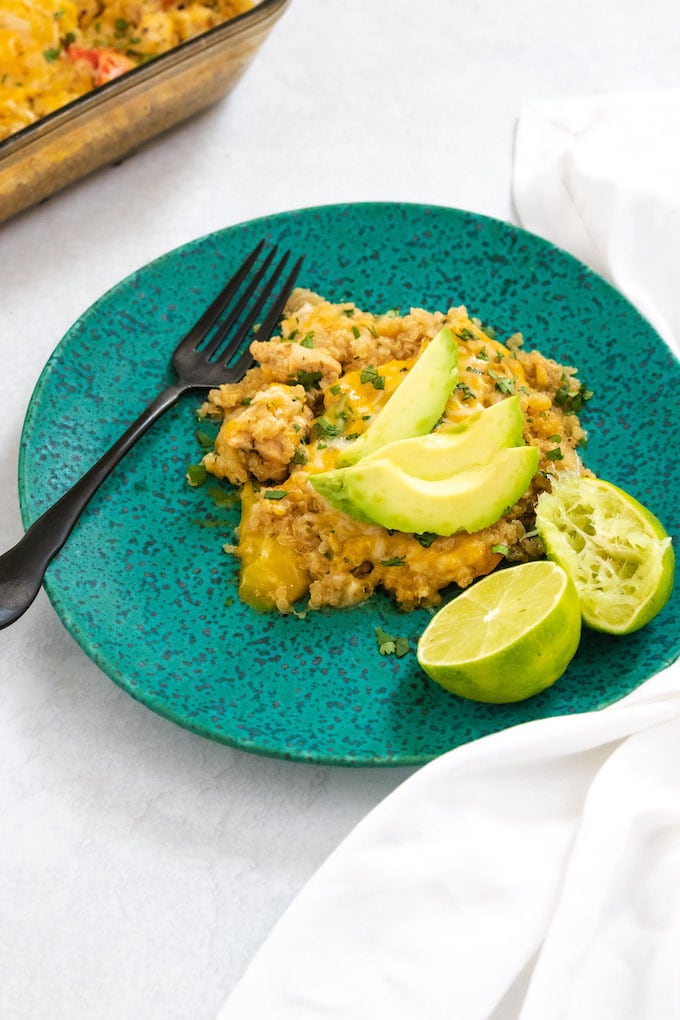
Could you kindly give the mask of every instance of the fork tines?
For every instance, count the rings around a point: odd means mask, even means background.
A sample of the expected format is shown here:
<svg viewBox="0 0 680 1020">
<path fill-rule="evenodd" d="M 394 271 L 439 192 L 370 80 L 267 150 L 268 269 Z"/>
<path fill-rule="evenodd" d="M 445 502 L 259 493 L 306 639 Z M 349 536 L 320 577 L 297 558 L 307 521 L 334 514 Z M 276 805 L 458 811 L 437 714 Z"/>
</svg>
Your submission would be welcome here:
<svg viewBox="0 0 680 1020">
<path fill-rule="evenodd" d="M 278 252 L 278 245 L 273 246 L 255 272 L 251 272 L 265 245 L 264 239 L 254 249 L 204 315 L 211 320 L 204 335 L 209 337 L 204 344 L 197 340 L 196 347 L 200 347 L 205 357 L 218 361 L 226 367 L 239 352 L 251 332 L 256 329 L 259 337 L 267 340 L 275 329 L 301 266 L 303 259 L 298 259 L 268 307 L 268 303 L 281 279 L 290 257 L 290 251 L 285 251 L 270 274 L 269 270 Z M 248 359 L 253 362 L 247 350 L 241 357 L 244 362 Z M 237 371 L 242 368 L 240 361 L 232 367 Z M 220 318 L 229 307 L 227 318 Z M 217 328 L 210 332 L 219 321 Z M 227 337 L 229 342 L 223 346 Z"/>
</svg>

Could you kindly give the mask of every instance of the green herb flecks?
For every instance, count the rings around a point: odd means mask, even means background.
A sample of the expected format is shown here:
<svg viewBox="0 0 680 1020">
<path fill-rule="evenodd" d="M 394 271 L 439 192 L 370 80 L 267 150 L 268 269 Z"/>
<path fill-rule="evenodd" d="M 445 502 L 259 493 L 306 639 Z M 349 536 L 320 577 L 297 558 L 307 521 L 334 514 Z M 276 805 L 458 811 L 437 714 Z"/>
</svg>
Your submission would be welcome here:
<svg viewBox="0 0 680 1020">
<path fill-rule="evenodd" d="M 384 377 L 380 375 L 377 369 L 373 366 L 368 366 L 360 371 L 360 380 L 362 384 L 371 383 L 376 390 L 384 390 L 385 386 L 385 381 Z"/>
<path fill-rule="evenodd" d="M 322 415 L 314 421 L 311 431 L 312 438 L 334 438 L 342 434 L 344 430 L 344 422 L 340 421 L 335 423 Z"/>
<path fill-rule="evenodd" d="M 288 378 L 289 385 L 301 385 L 308 391 L 318 388 L 318 384 L 322 377 L 322 371 L 309 371 L 301 370 L 295 375 Z"/>
<path fill-rule="evenodd" d="M 420 534 L 415 534 L 414 536 L 421 546 L 425 548 L 431 547 L 434 542 L 439 536 L 435 533 L 424 532 Z"/>
<path fill-rule="evenodd" d="M 459 393 L 461 399 L 465 401 L 468 400 L 475 399 L 475 395 L 468 385 L 464 383 L 458 383 L 455 388 Z"/>
<path fill-rule="evenodd" d="M 562 384 L 555 394 L 555 403 L 568 413 L 579 413 L 583 408 L 586 402 L 591 399 L 593 395 L 593 391 L 587 389 L 582 382 L 577 389 L 573 391 L 570 387 L 570 378 L 564 375 L 562 377 Z"/>
<path fill-rule="evenodd" d="M 199 487 L 205 482 L 207 475 L 207 471 L 205 465 L 201 463 L 188 465 L 186 476 L 188 484 L 193 487 Z"/>
<path fill-rule="evenodd" d="M 399 659 L 409 652 L 410 647 L 409 638 L 402 636 L 392 636 L 379 627 L 375 627 L 375 631 L 378 650 L 381 655 L 394 655 Z"/>
<path fill-rule="evenodd" d="M 196 439 L 200 447 L 206 450 L 212 449 L 214 442 L 214 437 L 203 430 L 196 430 Z"/>
<path fill-rule="evenodd" d="M 507 395 L 514 393 L 516 381 L 514 377 L 509 377 L 502 375 L 500 375 L 489 368 L 488 373 L 495 384 L 495 388 L 500 392 Z"/>
</svg>

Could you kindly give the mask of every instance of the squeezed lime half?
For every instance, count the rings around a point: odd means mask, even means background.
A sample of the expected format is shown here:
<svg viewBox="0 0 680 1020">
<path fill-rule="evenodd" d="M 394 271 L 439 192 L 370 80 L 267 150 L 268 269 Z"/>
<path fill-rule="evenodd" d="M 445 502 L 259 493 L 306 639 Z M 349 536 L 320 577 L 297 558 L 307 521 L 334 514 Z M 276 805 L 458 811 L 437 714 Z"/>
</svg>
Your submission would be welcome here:
<svg viewBox="0 0 680 1020">
<path fill-rule="evenodd" d="M 661 523 L 652 512 L 623 490 L 604 480 L 564 473 L 552 482 L 552 491 L 541 494 L 537 502 L 536 526 L 549 558 L 561 566 L 571 576 L 579 595 L 583 620 L 589 627 L 607 633 L 623 635 L 639 630 L 658 614 L 670 597 L 674 578 L 674 554 L 670 539 Z"/>
</svg>

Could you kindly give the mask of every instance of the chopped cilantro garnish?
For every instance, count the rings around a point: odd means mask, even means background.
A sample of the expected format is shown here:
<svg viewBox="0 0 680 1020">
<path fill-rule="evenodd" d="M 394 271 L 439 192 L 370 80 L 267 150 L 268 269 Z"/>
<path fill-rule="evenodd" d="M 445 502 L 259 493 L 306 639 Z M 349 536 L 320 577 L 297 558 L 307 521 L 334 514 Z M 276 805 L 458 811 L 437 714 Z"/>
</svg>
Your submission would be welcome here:
<svg viewBox="0 0 680 1020">
<path fill-rule="evenodd" d="M 462 400 L 474 399 L 475 395 L 468 385 L 464 383 L 458 383 L 455 387 L 457 391 L 460 391 L 460 396 Z"/>
<path fill-rule="evenodd" d="M 555 402 L 566 411 L 572 413 L 577 413 L 582 410 L 586 401 L 592 398 L 594 392 L 587 389 L 584 384 L 580 384 L 577 390 L 571 391 L 568 377 L 563 376 L 562 380 L 562 384 L 555 394 Z"/>
<path fill-rule="evenodd" d="M 300 342 L 300 345 L 311 350 L 314 346 L 314 335 L 313 331 L 308 332 Z"/>
<path fill-rule="evenodd" d="M 295 384 L 302 385 L 307 390 L 316 388 L 318 383 L 322 377 L 322 371 L 309 371 L 301 370 L 296 375 L 289 377 L 288 382 L 293 385 Z"/>
<path fill-rule="evenodd" d="M 421 534 L 415 534 L 416 540 L 425 548 L 429 548 L 439 536 L 435 533 L 425 532 Z"/>
<path fill-rule="evenodd" d="M 476 339 L 475 333 L 467 327 L 464 327 L 456 334 L 458 338 L 464 341 Z"/>
<path fill-rule="evenodd" d="M 60 52 L 60 48 L 49 48 L 43 51 L 43 56 L 46 61 L 51 63 L 55 61 L 59 56 Z"/>
<path fill-rule="evenodd" d="M 376 626 L 375 631 L 379 653 L 382 655 L 389 655 L 393 654 L 398 658 L 402 657 L 408 653 L 410 647 L 408 638 L 401 636 L 394 637 L 390 635 L 381 628 Z"/>
<path fill-rule="evenodd" d="M 303 448 L 299 446 L 292 458 L 292 463 L 295 464 L 302 465 L 307 463 L 307 457 Z"/>
<path fill-rule="evenodd" d="M 202 430 L 196 430 L 196 439 L 199 445 L 204 449 L 211 449 L 215 440 L 206 432 Z"/>
<path fill-rule="evenodd" d="M 373 366 L 368 366 L 360 371 L 360 380 L 362 384 L 371 383 L 376 390 L 383 390 L 385 386 L 385 378 L 379 374 L 377 369 Z"/>
<path fill-rule="evenodd" d="M 496 389 L 505 394 L 511 394 L 514 392 L 516 380 L 512 377 L 499 375 L 489 368 L 488 374 L 494 381 Z"/>
<path fill-rule="evenodd" d="M 381 565 L 387 567 L 392 567 L 403 566 L 405 562 L 404 558 L 400 556 L 395 556 L 381 561 Z"/>
<path fill-rule="evenodd" d="M 559 460 L 563 459 L 564 455 L 559 446 L 558 446 L 546 452 L 546 458 L 552 461 Z"/>
<path fill-rule="evenodd" d="M 266 499 L 278 501 L 284 499 L 289 493 L 288 491 L 279 489 L 269 489 L 264 492 L 262 496 Z"/>
<path fill-rule="evenodd" d="M 205 465 L 201 463 L 197 464 L 193 464 L 188 466 L 186 474 L 188 484 L 193 487 L 199 487 L 205 482 L 207 475 L 207 471 Z"/>
<path fill-rule="evenodd" d="M 508 546 L 504 544 L 500 543 L 492 546 L 491 549 L 491 553 L 499 554 L 507 557 L 509 550 Z"/>
<path fill-rule="evenodd" d="M 312 436 L 317 437 L 322 436 L 326 438 L 332 438 L 338 436 L 343 430 L 343 423 L 334 423 L 323 416 L 319 416 L 315 421 L 312 427 Z"/>
</svg>

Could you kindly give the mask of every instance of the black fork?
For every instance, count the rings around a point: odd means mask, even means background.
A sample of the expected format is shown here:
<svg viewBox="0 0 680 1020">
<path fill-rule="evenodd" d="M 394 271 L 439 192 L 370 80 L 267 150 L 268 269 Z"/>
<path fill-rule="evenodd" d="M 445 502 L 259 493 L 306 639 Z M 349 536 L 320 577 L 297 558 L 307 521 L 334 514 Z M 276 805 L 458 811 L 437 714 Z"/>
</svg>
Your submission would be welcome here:
<svg viewBox="0 0 680 1020">
<path fill-rule="evenodd" d="M 241 379 L 254 360 L 247 349 L 238 354 L 258 322 L 257 339 L 266 340 L 273 334 L 300 269 L 301 257 L 286 274 L 290 252 L 285 252 L 272 269 L 278 248 L 272 248 L 257 268 L 257 263 L 266 243 L 262 240 L 245 260 L 227 284 L 176 347 L 172 356 L 176 380 L 162 391 L 102 457 L 51 507 L 29 527 L 20 541 L 0 558 L 0 628 L 8 627 L 28 609 L 40 589 L 48 565 L 65 543 L 81 513 L 98 488 L 126 453 L 157 419 L 187 392 L 212 388 Z"/>
</svg>

